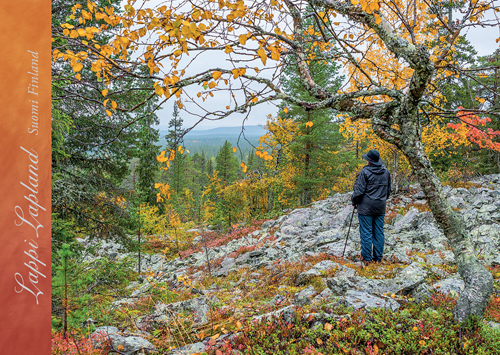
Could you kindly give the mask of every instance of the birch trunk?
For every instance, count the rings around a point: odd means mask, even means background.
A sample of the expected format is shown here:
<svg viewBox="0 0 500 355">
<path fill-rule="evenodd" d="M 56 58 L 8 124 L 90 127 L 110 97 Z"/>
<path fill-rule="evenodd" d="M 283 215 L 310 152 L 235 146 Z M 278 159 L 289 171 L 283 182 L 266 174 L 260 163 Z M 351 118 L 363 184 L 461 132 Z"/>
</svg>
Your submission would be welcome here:
<svg viewBox="0 0 500 355">
<path fill-rule="evenodd" d="M 454 313 L 455 317 L 461 324 L 470 317 L 482 317 L 488 304 L 493 288 L 493 278 L 490 272 L 480 264 L 466 229 L 465 223 L 461 215 L 454 211 L 444 195 L 440 181 L 433 168 L 429 159 L 425 153 L 423 146 L 419 139 L 406 139 L 399 147 L 408 159 L 426 197 L 430 208 L 437 222 L 442 229 L 452 248 L 459 273 L 465 284 L 465 288 L 458 298 Z"/>
</svg>

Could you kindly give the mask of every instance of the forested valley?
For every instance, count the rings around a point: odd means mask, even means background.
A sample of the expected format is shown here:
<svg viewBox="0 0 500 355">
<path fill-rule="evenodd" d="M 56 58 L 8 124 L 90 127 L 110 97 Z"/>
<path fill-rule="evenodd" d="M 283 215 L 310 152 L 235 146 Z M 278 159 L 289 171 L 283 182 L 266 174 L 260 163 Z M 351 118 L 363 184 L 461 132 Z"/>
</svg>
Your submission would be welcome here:
<svg viewBox="0 0 500 355">
<path fill-rule="evenodd" d="M 457 12 L 471 23 L 480 25 L 483 12 L 500 10 L 495 2 L 406 0 L 407 12 L 390 11 L 396 4 L 366 0 L 341 2 L 271 0 L 266 6 L 253 8 L 243 1 L 187 2 L 176 8 L 164 5 L 151 9 L 137 2 L 53 0 L 52 160 L 53 354 L 448 354 L 492 354 L 500 348 L 500 236 L 500 49 L 493 47 L 488 55 L 480 55 L 461 29 Z M 371 149 L 377 149 L 392 178 L 392 192 L 385 217 L 388 254 L 383 263 L 366 267 L 355 260 L 359 252 L 359 222 L 352 222 L 350 196 L 356 176 L 367 162 L 361 157 Z M 194 116 L 213 120 L 234 113 L 253 115 L 252 106 L 275 99 L 276 109 L 258 128 L 236 120 L 227 128 L 205 133 L 184 123 Z M 208 64 L 196 74 L 181 57 L 215 48 L 229 56 L 249 52 L 257 65 L 230 58 L 231 70 Z M 460 294 L 473 287 L 464 270 L 474 270 L 489 285 L 481 286 L 479 306 L 462 312 Z M 219 94 L 225 84 L 232 103 L 219 111 L 195 115 L 187 106 L 199 99 L 199 105 Z M 432 64 L 432 76 L 410 51 L 420 47 Z M 273 13 L 290 16 L 291 29 L 272 20 Z M 466 255 L 456 254 L 458 236 L 467 236 Z M 338 30 L 337 13 L 355 25 Z M 171 112 L 160 128 L 160 107 Z M 397 46 L 391 38 L 397 34 L 407 46 Z M 198 92 L 190 97 L 186 88 L 196 83 Z M 267 65 L 277 72 L 273 77 L 263 73 Z M 459 217 L 459 231 L 448 226 Z M 266 86 L 253 91 L 252 83 Z M 374 297 L 366 289 L 378 288 Z"/>
</svg>

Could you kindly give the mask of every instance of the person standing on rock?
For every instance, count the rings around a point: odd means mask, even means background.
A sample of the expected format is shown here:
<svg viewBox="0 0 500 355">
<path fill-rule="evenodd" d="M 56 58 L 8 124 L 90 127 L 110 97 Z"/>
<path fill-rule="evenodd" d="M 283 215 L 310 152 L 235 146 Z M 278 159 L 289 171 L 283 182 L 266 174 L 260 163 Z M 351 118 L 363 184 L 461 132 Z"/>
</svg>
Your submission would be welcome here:
<svg viewBox="0 0 500 355">
<path fill-rule="evenodd" d="M 355 182 L 351 199 L 353 205 L 358 211 L 358 216 L 360 227 L 361 247 L 362 245 L 361 256 L 365 263 L 378 262 L 382 260 L 384 247 L 384 221 L 386 206 L 386 201 L 390 194 L 391 190 L 391 179 L 389 171 L 382 163 L 378 150 L 371 150 L 362 157 L 369 163 L 358 174 Z"/>
</svg>

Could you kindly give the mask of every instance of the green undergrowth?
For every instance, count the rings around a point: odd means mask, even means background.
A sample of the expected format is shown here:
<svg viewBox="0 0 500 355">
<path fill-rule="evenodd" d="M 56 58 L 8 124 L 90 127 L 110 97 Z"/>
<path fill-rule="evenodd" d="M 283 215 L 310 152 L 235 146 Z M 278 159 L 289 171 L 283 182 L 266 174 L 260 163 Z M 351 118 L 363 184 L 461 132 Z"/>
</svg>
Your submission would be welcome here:
<svg viewBox="0 0 500 355">
<path fill-rule="evenodd" d="M 402 301 L 403 305 L 400 311 L 396 312 L 383 309 L 350 313 L 348 309 L 338 306 L 323 306 L 308 310 L 298 309 L 294 323 L 287 323 L 282 319 L 257 323 L 246 322 L 236 338 L 230 343 L 208 349 L 206 353 L 211 355 L 230 354 L 409 354 L 498 354 L 500 347 L 500 330 L 494 330 L 482 323 L 472 324 L 461 329 L 459 325 L 454 321 L 452 311 L 455 299 L 441 295 L 434 295 L 428 304 L 417 304 Z M 316 312 L 324 316 L 318 321 L 316 316 L 302 317 L 308 312 Z"/>
<path fill-rule="evenodd" d="M 247 318 L 233 341 L 212 347 L 205 352 L 210 355 L 231 354 L 497 354 L 500 347 L 500 333 L 481 323 L 470 324 L 462 328 L 454 321 L 452 312 L 455 302 L 455 298 L 435 293 L 429 302 L 417 304 L 402 298 L 397 300 L 403 305 L 397 313 L 383 309 L 368 311 L 358 311 L 351 313 L 349 309 L 337 305 L 323 304 L 298 309 L 293 323 L 289 324 L 282 319 L 253 323 Z M 493 308 L 497 309 L 500 298 L 492 297 L 486 319 L 494 316 Z"/>
</svg>

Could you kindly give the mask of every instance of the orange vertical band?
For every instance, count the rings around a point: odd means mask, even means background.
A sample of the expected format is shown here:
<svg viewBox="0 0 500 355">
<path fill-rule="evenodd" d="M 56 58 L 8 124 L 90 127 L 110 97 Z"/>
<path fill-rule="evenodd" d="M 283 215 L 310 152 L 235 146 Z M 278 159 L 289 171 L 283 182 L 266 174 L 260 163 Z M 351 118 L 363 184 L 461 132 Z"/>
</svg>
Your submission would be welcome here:
<svg viewBox="0 0 500 355">
<path fill-rule="evenodd" d="M 0 59 L 0 190 L 0 330 L 0 349 L 2 354 L 41 355 L 50 354 L 51 350 L 51 142 L 51 2 L 47 0 L 25 0 L 21 1 L 3 1 L 0 13 L 0 44 L 2 48 Z"/>
</svg>

